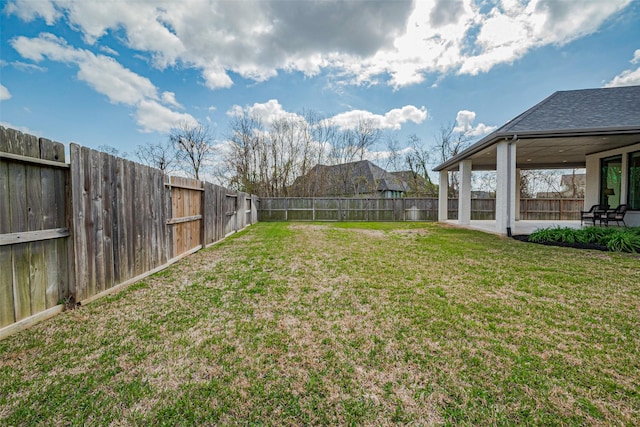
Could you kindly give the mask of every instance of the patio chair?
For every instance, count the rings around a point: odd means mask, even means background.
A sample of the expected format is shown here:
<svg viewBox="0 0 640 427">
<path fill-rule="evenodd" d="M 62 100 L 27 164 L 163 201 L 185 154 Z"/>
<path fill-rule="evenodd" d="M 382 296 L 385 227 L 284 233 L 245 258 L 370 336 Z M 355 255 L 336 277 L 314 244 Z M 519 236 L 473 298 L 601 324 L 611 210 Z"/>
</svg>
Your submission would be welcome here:
<svg viewBox="0 0 640 427">
<path fill-rule="evenodd" d="M 606 213 L 610 206 L 606 204 L 597 204 L 592 206 L 588 211 L 581 211 L 581 227 L 584 221 L 591 221 L 594 227 L 597 220 L 601 220 L 602 216 Z"/>
<path fill-rule="evenodd" d="M 610 221 L 615 221 L 619 227 L 621 221 L 625 227 L 627 226 L 624 221 L 624 217 L 628 208 L 628 204 L 620 204 L 616 209 L 608 211 L 601 217 L 601 224 L 603 221 L 607 227 Z"/>
</svg>

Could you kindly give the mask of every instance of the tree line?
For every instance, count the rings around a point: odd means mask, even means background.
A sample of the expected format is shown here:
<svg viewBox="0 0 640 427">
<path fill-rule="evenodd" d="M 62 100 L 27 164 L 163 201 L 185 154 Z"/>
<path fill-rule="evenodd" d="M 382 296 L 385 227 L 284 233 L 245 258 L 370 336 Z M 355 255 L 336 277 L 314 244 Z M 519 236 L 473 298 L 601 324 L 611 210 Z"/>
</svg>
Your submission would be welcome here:
<svg viewBox="0 0 640 427">
<path fill-rule="evenodd" d="M 139 162 L 160 169 L 164 172 L 182 174 L 199 179 L 206 178 L 230 188 L 264 197 L 313 196 L 312 181 L 299 179 L 309 173 L 317 165 L 331 166 L 363 160 L 371 160 L 388 171 L 404 171 L 415 180 L 410 187 L 414 195 L 437 196 L 437 186 L 433 184 L 429 172 L 437 148 L 428 147 L 417 135 L 409 136 L 406 146 L 402 149 L 394 133 L 380 129 L 372 119 L 360 118 L 351 127 L 341 127 L 330 119 L 311 111 L 283 116 L 267 122 L 256 115 L 243 111 L 235 114 L 230 120 L 226 134 L 219 140 L 209 125 L 198 123 L 182 123 L 172 129 L 164 141 L 137 146 L 134 155 Z M 99 149 L 116 154 L 111 147 L 103 146 Z M 373 147 L 382 148 L 382 152 L 372 152 Z"/>
<path fill-rule="evenodd" d="M 398 140 L 396 132 L 381 129 L 371 118 L 362 117 L 348 127 L 340 126 L 331 119 L 312 111 L 305 111 L 299 114 L 288 114 L 266 122 L 256 115 L 241 109 L 231 117 L 226 133 L 220 139 L 207 124 L 183 122 L 171 129 L 164 141 L 139 145 L 133 153 L 139 162 L 161 170 L 165 173 L 186 175 L 198 179 L 206 179 L 227 187 L 263 197 L 305 197 L 316 196 L 317 186 L 313 182 L 323 178 L 316 174 L 313 179 L 304 179 L 316 165 L 331 166 L 369 159 L 389 172 L 402 172 L 402 177 L 409 185 L 409 196 L 438 197 L 438 186 L 431 180 L 430 169 L 435 163 L 442 162 L 461 152 L 471 144 L 471 137 L 457 129 L 454 122 L 441 126 L 429 145 L 413 133 L 403 144 Z M 558 171 L 521 171 L 521 197 L 534 197 L 537 190 L 561 193 Z M 490 194 L 495 188 L 495 173 L 473 173 L 473 186 Z M 456 197 L 459 186 L 458 172 L 450 172 L 448 191 L 450 197 Z M 119 153 L 110 146 L 100 146 L 101 150 L 125 157 L 127 153 Z"/>
</svg>

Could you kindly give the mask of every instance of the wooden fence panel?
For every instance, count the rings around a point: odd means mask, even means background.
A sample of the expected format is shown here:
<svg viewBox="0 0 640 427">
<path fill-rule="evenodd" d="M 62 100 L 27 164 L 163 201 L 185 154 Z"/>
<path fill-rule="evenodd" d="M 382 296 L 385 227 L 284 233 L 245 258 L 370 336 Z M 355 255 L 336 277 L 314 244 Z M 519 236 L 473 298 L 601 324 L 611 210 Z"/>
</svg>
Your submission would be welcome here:
<svg viewBox="0 0 640 427">
<path fill-rule="evenodd" d="M 584 207 L 584 199 L 541 199 L 520 199 L 520 209 L 521 219 L 536 220 L 580 220 L 580 212 Z"/>
<path fill-rule="evenodd" d="M 224 232 L 225 236 L 237 231 L 236 217 L 237 209 L 237 202 L 238 196 L 236 192 L 226 191 L 224 198 L 224 217 L 225 215 Z"/>
<path fill-rule="evenodd" d="M 172 228 L 173 236 L 173 255 L 178 256 L 204 244 L 201 231 L 203 226 L 202 201 L 204 189 L 200 181 L 193 179 L 178 177 L 169 177 L 168 185 L 170 189 L 171 207 L 169 215 L 168 225 Z"/>
<path fill-rule="evenodd" d="M 164 179 L 161 171 L 71 143 L 71 186 L 74 214 L 75 274 L 75 298 L 79 301 L 90 298 L 117 285 L 147 272 L 166 263 L 170 257 L 166 239 L 166 194 L 164 190 Z"/>
<path fill-rule="evenodd" d="M 437 221 L 438 207 L 438 200 L 433 198 L 421 199 L 423 198 L 407 198 L 403 199 L 404 204 L 404 216 L 407 221 Z"/>
<path fill-rule="evenodd" d="M 66 295 L 68 283 L 67 255 L 66 200 L 64 192 L 67 171 L 64 161 L 64 147 L 60 144 L 0 126 L 0 155 L 4 154 L 0 159 L 0 234 L 3 238 L 0 247 L 0 328 L 19 321 L 57 305 L 59 299 Z M 62 192 L 56 187 L 61 186 Z"/>
</svg>

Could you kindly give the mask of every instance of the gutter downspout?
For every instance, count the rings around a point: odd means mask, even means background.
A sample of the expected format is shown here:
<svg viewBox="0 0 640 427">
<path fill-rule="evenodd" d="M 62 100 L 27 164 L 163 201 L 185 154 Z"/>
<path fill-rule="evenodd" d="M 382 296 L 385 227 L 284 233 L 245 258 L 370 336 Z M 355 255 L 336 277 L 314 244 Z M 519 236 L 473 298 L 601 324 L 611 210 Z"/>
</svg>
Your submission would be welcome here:
<svg viewBox="0 0 640 427">
<path fill-rule="evenodd" d="M 511 218 L 513 214 L 511 211 L 511 188 L 513 184 L 511 180 L 512 172 L 512 165 L 511 161 L 512 151 L 512 146 L 518 139 L 517 134 L 514 134 L 511 140 L 507 146 L 507 204 L 506 208 L 507 230 L 507 236 L 511 238 L 512 236 L 512 230 L 510 226 L 511 222 Z"/>
</svg>

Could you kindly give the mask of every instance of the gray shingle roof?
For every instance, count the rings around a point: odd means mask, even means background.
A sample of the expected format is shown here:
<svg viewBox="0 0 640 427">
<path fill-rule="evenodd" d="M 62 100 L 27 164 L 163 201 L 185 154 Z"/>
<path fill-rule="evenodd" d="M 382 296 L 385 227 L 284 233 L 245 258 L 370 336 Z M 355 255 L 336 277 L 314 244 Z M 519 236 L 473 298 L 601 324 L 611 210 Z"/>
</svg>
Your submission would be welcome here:
<svg viewBox="0 0 640 427">
<path fill-rule="evenodd" d="M 562 91 L 556 92 L 538 104 L 498 129 L 498 133 L 571 130 L 584 129 L 618 128 L 640 126 L 640 85 L 623 87 Z"/>
<path fill-rule="evenodd" d="M 338 195 L 363 194 L 387 191 L 407 192 L 407 183 L 367 160 L 359 161 L 329 166 L 323 165 L 315 165 L 306 176 L 298 178 L 295 185 L 301 186 L 310 181 L 313 185 L 315 195 Z"/>
<path fill-rule="evenodd" d="M 532 137 L 544 135 L 567 136 L 579 134 L 583 136 L 617 133 L 636 133 L 640 128 L 640 86 L 621 87 L 560 91 L 553 94 L 452 158 L 437 166 L 434 170 L 440 171 L 488 147 L 497 141 L 505 138 L 509 139 L 515 135 Z"/>
</svg>

